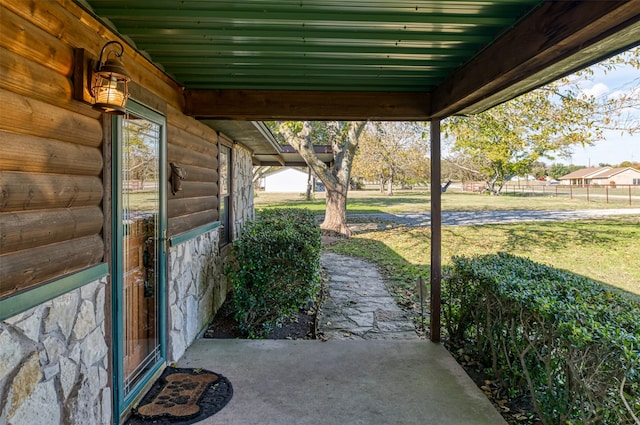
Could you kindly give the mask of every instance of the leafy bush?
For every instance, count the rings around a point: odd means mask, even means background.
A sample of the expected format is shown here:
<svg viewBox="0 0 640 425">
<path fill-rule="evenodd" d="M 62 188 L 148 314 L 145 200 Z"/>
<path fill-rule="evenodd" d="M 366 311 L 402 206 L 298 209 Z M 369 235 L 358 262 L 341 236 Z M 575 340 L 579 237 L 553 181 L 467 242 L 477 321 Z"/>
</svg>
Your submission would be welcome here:
<svg viewBox="0 0 640 425">
<path fill-rule="evenodd" d="M 235 318 L 241 330 L 251 337 L 256 337 L 262 335 L 283 319 L 306 305 L 315 298 L 320 286 L 320 258 L 321 242 L 320 231 L 314 215 L 310 211 L 301 209 L 270 209 L 262 212 L 257 219 L 244 225 L 242 237 L 234 242 L 233 249 L 235 264 L 228 271 L 233 288 L 232 304 L 235 312 Z"/>
<path fill-rule="evenodd" d="M 501 253 L 474 258 L 454 257 L 452 266 L 446 270 L 443 291 L 443 314 L 446 328 L 452 340 L 472 341 L 478 354 L 485 354 L 485 360 L 503 385 L 531 395 L 534 407 L 545 424 L 616 424 L 631 423 L 640 412 L 640 306 L 637 301 L 620 293 L 608 291 L 599 283 L 578 275 L 539 264 L 523 258 Z"/>
</svg>

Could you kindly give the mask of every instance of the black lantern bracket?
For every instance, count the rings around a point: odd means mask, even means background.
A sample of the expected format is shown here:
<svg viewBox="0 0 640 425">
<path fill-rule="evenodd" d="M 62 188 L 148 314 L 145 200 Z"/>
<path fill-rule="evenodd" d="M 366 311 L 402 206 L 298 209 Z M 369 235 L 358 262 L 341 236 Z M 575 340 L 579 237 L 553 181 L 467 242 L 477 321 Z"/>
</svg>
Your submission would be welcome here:
<svg viewBox="0 0 640 425">
<path fill-rule="evenodd" d="M 74 78 L 74 98 L 78 100 L 92 104 L 94 108 L 106 113 L 115 114 L 124 114 L 126 110 L 126 103 L 129 96 L 129 83 L 131 78 L 121 59 L 124 54 L 124 46 L 118 41 L 109 41 L 102 47 L 98 61 L 87 57 L 85 49 L 75 49 Z"/>
</svg>

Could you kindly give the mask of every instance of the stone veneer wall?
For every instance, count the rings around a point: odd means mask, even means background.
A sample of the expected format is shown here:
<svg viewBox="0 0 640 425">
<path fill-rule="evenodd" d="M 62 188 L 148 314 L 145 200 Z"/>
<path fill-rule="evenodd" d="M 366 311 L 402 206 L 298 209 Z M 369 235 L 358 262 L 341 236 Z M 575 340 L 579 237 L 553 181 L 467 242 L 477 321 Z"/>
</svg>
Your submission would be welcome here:
<svg viewBox="0 0 640 425">
<path fill-rule="evenodd" d="M 0 414 L 0 424 L 18 425 L 49 424 L 110 424 L 112 420 L 112 397 L 108 372 L 108 349 L 105 338 L 105 301 L 106 277 L 44 303 L 25 312 L 0 322 Z"/>
<path fill-rule="evenodd" d="M 226 296 L 227 288 L 226 280 L 220 276 L 221 260 L 219 254 L 219 229 L 212 230 L 171 248 L 169 252 L 169 281 L 168 285 L 169 303 L 168 321 L 169 325 L 168 346 L 168 361 L 177 361 L 184 353 L 186 349 L 209 323 Z"/>
<path fill-rule="evenodd" d="M 168 256 L 169 268 L 169 304 L 168 321 L 169 325 L 168 348 L 168 361 L 177 361 L 185 353 L 186 349 L 198 336 L 210 322 L 214 315 L 225 300 L 229 287 L 224 271 L 228 259 L 226 255 L 220 253 L 219 242 L 219 229 L 215 229 L 171 248 Z M 252 179 L 253 165 L 250 151 L 236 144 L 233 153 L 233 192 L 232 197 L 234 217 L 233 230 L 234 237 L 239 237 L 244 222 L 254 218 L 253 188 Z"/>
<path fill-rule="evenodd" d="M 239 238 L 241 234 L 243 225 L 247 221 L 255 219 L 254 202 L 253 175 L 253 164 L 250 152 L 236 144 L 233 154 L 234 163 L 232 168 L 233 172 L 233 212 L 234 216 L 233 231 L 234 238 Z"/>
</svg>

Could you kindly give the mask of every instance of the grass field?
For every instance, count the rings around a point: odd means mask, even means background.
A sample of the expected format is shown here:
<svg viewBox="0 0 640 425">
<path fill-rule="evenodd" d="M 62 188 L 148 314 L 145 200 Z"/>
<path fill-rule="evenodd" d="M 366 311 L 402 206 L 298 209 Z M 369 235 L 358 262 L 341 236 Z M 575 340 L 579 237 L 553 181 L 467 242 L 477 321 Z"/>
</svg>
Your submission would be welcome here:
<svg viewBox="0 0 640 425">
<path fill-rule="evenodd" d="M 580 274 L 618 288 L 640 295 L 640 216 L 597 220 L 557 222 L 528 222 L 498 225 L 443 227 L 443 264 L 447 264 L 453 255 L 469 255 L 492 253 L 500 251 L 528 257 L 532 260 Z M 359 234 L 348 240 L 343 240 L 329 249 L 368 259 L 379 265 L 399 286 L 412 287 L 418 274 L 429 277 L 430 233 L 429 228 L 396 228 Z M 446 192 L 442 197 L 442 210 L 474 211 L 487 210 L 565 210 L 624 207 L 579 199 L 557 198 L 550 196 L 492 196 L 468 193 Z M 430 211 L 430 194 L 426 191 L 396 191 L 395 196 L 386 196 L 375 190 L 349 191 L 348 213 L 425 212 Z M 306 203 L 300 194 L 282 194 L 260 193 L 255 199 L 256 208 L 292 207 L 307 208 L 320 214 L 324 213 L 325 204 L 323 196 Z"/>
<path fill-rule="evenodd" d="M 583 221 L 551 222 L 526 222 L 516 224 L 442 227 L 442 257 L 444 265 L 448 264 L 452 255 L 467 256 L 502 251 L 527 257 L 535 261 L 574 272 L 623 290 L 640 295 L 640 217 L 624 217 L 620 218 Z M 377 264 L 399 288 L 413 288 L 418 275 L 429 278 L 430 232 L 429 228 L 397 228 L 358 234 L 347 240 L 342 240 L 328 248 L 332 251 L 368 259 Z"/>
<path fill-rule="evenodd" d="M 481 210 L 515 210 L 519 209 L 538 210 L 558 210 L 616 208 L 626 208 L 628 204 L 619 203 L 615 204 L 608 204 L 601 202 L 599 197 L 587 202 L 586 198 L 578 198 L 556 197 L 552 195 L 502 196 L 491 196 L 484 194 L 453 192 L 448 192 L 442 195 L 442 210 L 472 211 Z M 349 213 L 416 212 L 428 212 L 430 208 L 430 193 L 426 191 L 410 191 L 396 190 L 394 196 L 388 196 L 376 190 L 349 191 L 347 209 Z M 287 207 L 307 208 L 318 213 L 323 213 L 325 206 L 324 193 L 317 193 L 315 200 L 308 202 L 303 200 L 303 195 L 299 194 L 269 193 L 259 192 L 254 200 L 257 209 L 264 208 Z M 640 207 L 639 202 L 633 207 Z"/>
</svg>

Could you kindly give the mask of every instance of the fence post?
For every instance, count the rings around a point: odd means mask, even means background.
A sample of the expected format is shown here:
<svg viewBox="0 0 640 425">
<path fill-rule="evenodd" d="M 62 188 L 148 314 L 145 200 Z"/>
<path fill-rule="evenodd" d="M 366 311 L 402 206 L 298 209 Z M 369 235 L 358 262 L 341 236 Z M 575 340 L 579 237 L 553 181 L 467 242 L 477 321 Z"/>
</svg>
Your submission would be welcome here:
<svg viewBox="0 0 640 425">
<path fill-rule="evenodd" d="M 570 190 L 570 199 L 573 199 L 572 189 L 572 185 L 569 186 Z"/>
<path fill-rule="evenodd" d="M 606 185 L 605 187 L 606 191 L 606 204 L 610 203 L 607 201 L 609 201 L 608 192 L 608 187 L 610 186 Z"/>
<path fill-rule="evenodd" d="M 589 194 L 589 186 L 588 184 L 584 186 L 586 186 L 587 200 L 588 203 L 590 201 Z"/>
<path fill-rule="evenodd" d="M 629 199 L 629 203 L 630 207 L 632 205 L 631 190 L 631 185 L 628 186 Z"/>
</svg>

